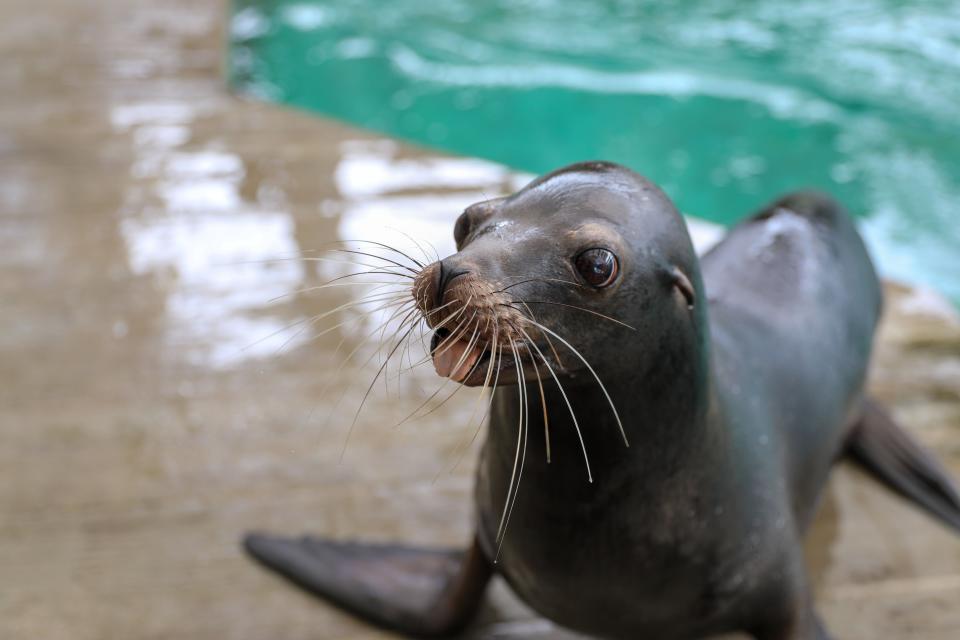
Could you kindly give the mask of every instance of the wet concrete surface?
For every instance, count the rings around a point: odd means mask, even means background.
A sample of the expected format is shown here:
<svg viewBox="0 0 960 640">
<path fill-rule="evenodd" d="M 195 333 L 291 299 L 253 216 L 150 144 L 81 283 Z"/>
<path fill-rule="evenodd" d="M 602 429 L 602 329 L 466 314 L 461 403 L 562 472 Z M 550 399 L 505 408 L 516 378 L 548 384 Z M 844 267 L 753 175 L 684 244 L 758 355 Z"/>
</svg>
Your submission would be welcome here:
<svg viewBox="0 0 960 640">
<path fill-rule="evenodd" d="M 375 368 L 339 363 L 371 325 L 361 315 L 338 314 L 346 324 L 325 334 L 302 321 L 353 299 L 350 287 L 295 293 L 342 273 L 343 265 L 308 260 L 336 238 L 397 239 L 396 227 L 448 251 L 453 219 L 465 204 L 509 190 L 521 179 L 493 164 L 433 154 L 310 116 L 229 96 L 223 89 L 221 63 L 225 5 L 218 2 L 51 1 L 41 10 L 31 2 L 0 4 L 0 322 L 0 637 L 57 639 L 148 638 L 387 638 L 294 590 L 250 563 L 237 547 L 241 533 L 252 528 L 458 546 L 469 536 L 472 454 L 450 472 L 470 436 L 471 394 L 465 392 L 422 419 L 393 427 L 437 387 L 427 366 L 391 380 L 367 401 L 341 459 L 352 417 Z M 901 638 L 947 640 L 960 631 L 960 542 L 849 467 L 837 471 L 808 545 L 822 613 L 840 639 Z M 960 476 L 960 320 L 934 295 L 891 286 L 888 318 L 880 340 L 872 388 Z M 522 608 L 500 583 L 472 636 L 558 638 L 561 634 Z"/>
</svg>

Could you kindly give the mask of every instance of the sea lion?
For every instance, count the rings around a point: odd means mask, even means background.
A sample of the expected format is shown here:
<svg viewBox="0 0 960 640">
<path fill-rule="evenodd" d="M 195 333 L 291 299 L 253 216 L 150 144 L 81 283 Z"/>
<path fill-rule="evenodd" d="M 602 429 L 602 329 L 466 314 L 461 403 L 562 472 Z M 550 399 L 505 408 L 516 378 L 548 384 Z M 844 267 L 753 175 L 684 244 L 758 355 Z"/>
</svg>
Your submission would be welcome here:
<svg viewBox="0 0 960 640">
<path fill-rule="evenodd" d="M 847 454 L 886 484 L 960 532 L 960 499 L 947 473 L 900 429 L 863 388 L 880 309 L 882 288 L 853 222 L 833 200 L 810 192 L 785 196 L 733 228 L 722 242 L 698 260 L 681 216 L 663 191 L 629 169 L 605 161 L 571 165 L 537 179 L 514 195 L 470 206 L 454 227 L 458 252 L 419 271 L 411 291 L 435 334 L 431 352 L 438 373 L 468 385 L 488 384 L 491 374 L 498 377 L 476 481 L 476 535 L 469 550 L 461 552 L 250 534 L 244 544 L 253 557 L 297 583 L 376 624 L 415 636 L 450 636 L 468 623 L 493 572 L 501 574 L 529 606 L 562 626 L 604 638 L 687 639 L 739 631 L 761 640 L 828 638 L 815 613 L 800 544 L 835 460 Z"/>
</svg>

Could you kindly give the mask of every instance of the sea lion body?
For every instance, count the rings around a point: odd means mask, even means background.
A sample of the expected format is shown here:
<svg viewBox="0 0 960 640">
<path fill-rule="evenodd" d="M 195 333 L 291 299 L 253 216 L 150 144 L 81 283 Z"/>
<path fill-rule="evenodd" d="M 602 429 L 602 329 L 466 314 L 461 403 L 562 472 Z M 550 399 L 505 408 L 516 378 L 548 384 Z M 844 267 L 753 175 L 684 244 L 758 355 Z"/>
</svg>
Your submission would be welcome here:
<svg viewBox="0 0 960 640">
<path fill-rule="evenodd" d="M 600 375 L 618 405 L 632 446 L 624 449 L 605 400 L 586 379 L 575 404 L 597 478 L 588 484 L 578 455 L 529 456 L 510 524 L 499 551 L 498 569 L 525 601 L 547 617 L 584 632 L 611 637 L 696 637 L 737 627 L 761 597 L 783 599 L 783 610 L 794 609 L 794 599 L 804 597 L 799 538 L 809 521 L 830 466 L 840 452 L 859 407 L 880 300 L 879 286 L 869 258 L 849 219 L 827 201 L 809 194 L 780 202 L 736 228 L 700 262 L 709 302 L 709 335 L 704 335 L 706 381 L 685 361 L 659 360 L 652 373 Z M 502 388 L 498 393 L 477 483 L 479 537 L 488 555 L 497 556 L 496 531 L 513 463 L 519 407 L 516 391 Z M 553 450 L 577 453 L 574 432 L 560 398 L 549 398 Z M 541 415 L 532 413 L 530 449 L 537 452 L 545 446 Z M 598 364 L 617 359 L 616 346 Z"/>
<path fill-rule="evenodd" d="M 598 637 L 684 639 L 742 630 L 762 640 L 826 638 L 814 613 L 800 545 L 834 460 L 849 452 L 885 482 L 960 531 L 960 501 L 947 475 L 865 396 L 864 385 L 882 299 L 877 275 L 851 219 L 828 197 L 800 193 L 782 199 L 735 227 L 716 247 L 698 260 L 681 216 L 661 191 L 633 171 L 608 163 L 580 163 L 539 178 L 515 195 L 469 207 L 456 226 L 458 253 L 422 270 L 413 291 L 432 327 L 465 325 L 438 343 L 455 343 L 459 362 L 435 355 L 438 371 L 467 384 L 483 384 L 495 368 L 504 384 L 496 387 L 476 481 L 476 544 L 459 568 L 435 569 L 437 556 L 422 551 L 424 571 L 433 566 L 438 582 L 409 603 L 410 589 L 384 588 L 369 567 L 388 572 L 393 583 L 413 572 L 409 558 L 402 569 L 378 546 L 357 562 L 355 545 L 313 540 L 308 544 L 258 537 L 247 545 L 258 559 L 301 584 L 382 625 L 419 635 L 444 635 L 467 621 L 492 570 L 503 575 L 523 601 L 554 622 Z M 579 261 L 591 255 L 612 275 L 596 287 Z"/>
</svg>

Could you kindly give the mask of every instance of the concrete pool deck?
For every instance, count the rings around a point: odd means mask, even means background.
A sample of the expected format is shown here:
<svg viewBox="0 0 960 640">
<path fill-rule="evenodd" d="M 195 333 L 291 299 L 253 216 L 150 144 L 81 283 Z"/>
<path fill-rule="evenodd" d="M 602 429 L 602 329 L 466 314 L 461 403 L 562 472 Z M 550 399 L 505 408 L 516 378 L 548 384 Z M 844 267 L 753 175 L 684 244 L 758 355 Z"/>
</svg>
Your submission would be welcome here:
<svg viewBox="0 0 960 640">
<path fill-rule="evenodd" d="M 345 331 L 311 339 L 273 332 L 350 299 L 346 293 L 277 297 L 320 281 L 309 262 L 274 259 L 309 254 L 337 237 L 409 220 L 418 234 L 442 243 L 463 204 L 510 188 L 517 177 L 494 165 L 422 151 L 323 119 L 227 95 L 221 73 L 226 3 L 193 1 L 53 0 L 42 7 L 20 0 L 0 5 L 0 289 L 0 637 L 60 640 L 191 638 L 351 639 L 388 637 L 288 587 L 247 560 L 237 545 L 242 532 L 253 528 L 459 545 L 470 531 L 471 456 L 449 473 L 464 439 L 470 401 L 452 402 L 414 424 L 389 428 L 415 407 L 420 385 L 435 385 L 426 371 L 368 402 L 342 463 L 344 434 L 371 370 L 351 365 L 336 373 L 338 341 L 357 339 Z M 846 465 L 837 471 L 808 544 L 821 611 L 838 639 L 952 640 L 960 627 L 960 541 Z M 960 478 L 960 320 L 937 296 L 892 285 L 871 388 Z M 559 637 L 498 585 L 473 637 Z M 344 407 L 332 404 L 346 390 Z"/>
</svg>

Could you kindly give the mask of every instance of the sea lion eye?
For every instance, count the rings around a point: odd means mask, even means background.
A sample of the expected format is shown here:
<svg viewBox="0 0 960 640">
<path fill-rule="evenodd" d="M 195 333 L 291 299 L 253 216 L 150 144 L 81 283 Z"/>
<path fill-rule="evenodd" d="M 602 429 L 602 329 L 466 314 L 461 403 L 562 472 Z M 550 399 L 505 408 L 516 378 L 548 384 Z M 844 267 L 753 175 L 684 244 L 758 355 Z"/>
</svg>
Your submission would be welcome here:
<svg viewBox="0 0 960 640">
<path fill-rule="evenodd" d="M 591 248 L 580 253 L 574 260 L 575 267 L 583 279 L 591 286 L 599 289 L 610 285 L 618 274 L 619 268 L 616 256 L 610 250 L 599 248 Z"/>
</svg>

